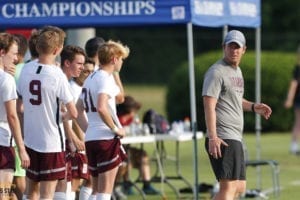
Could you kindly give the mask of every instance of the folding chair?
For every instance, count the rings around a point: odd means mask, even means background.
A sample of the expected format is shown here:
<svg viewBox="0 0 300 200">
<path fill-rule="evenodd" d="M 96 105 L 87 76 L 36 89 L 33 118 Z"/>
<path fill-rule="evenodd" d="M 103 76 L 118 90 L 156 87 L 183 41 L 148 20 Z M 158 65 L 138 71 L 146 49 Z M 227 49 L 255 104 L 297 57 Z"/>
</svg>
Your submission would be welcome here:
<svg viewBox="0 0 300 200">
<path fill-rule="evenodd" d="M 279 168 L 279 164 L 277 161 L 269 159 L 251 160 L 248 159 L 248 154 L 246 146 L 244 142 L 243 141 L 245 156 L 245 161 L 246 167 L 253 167 L 268 166 L 270 167 L 272 176 L 273 190 L 274 197 L 278 198 L 280 194 L 280 190 L 279 175 L 280 170 Z"/>
<path fill-rule="evenodd" d="M 280 192 L 279 175 L 280 170 L 279 169 L 279 164 L 277 161 L 273 160 L 247 160 L 246 163 L 246 167 L 254 167 L 265 166 L 269 166 L 271 170 L 272 176 L 273 187 L 273 191 L 274 197 L 279 197 Z"/>
</svg>

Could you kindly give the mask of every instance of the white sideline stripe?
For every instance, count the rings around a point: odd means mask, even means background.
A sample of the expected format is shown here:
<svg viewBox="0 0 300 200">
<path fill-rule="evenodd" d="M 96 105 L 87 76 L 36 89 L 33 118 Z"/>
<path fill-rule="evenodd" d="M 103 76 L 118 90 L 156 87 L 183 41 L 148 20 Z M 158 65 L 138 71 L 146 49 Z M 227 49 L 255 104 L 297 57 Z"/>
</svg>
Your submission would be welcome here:
<svg viewBox="0 0 300 200">
<path fill-rule="evenodd" d="M 295 186 L 299 186 L 300 184 L 300 180 L 295 180 L 293 181 L 292 181 L 288 184 Z"/>
</svg>

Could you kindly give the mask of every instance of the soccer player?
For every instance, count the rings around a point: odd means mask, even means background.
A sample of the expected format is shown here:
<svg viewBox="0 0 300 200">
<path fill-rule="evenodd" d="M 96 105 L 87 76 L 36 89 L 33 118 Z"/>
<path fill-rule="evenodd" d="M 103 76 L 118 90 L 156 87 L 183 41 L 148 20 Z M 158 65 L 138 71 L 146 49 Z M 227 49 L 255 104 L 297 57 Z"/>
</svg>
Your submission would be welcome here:
<svg viewBox="0 0 300 200">
<path fill-rule="evenodd" d="M 18 91 L 22 101 L 17 105 L 20 111 L 24 106 L 24 140 L 26 148 L 32 161 L 30 166 L 26 171 L 27 199 L 53 199 L 54 192 L 56 187 L 57 181 L 64 178 L 66 169 L 65 156 L 65 137 L 59 125 L 62 120 L 69 120 L 77 117 L 77 111 L 73 101 L 73 97 L 71 93 L 67 79 L 60 68 L 56 64 L 55 60 L 60 53 L 63 47 L 65 36 L 65 32 L 57 27 L 47 26 L 40 30 L 36 46 L 39 56 L 37 62 L 30 62 L 24 65 L 20 77 L 18 85 Z M 61 115 L 61 101 L 65 106 L 67 111 Z"/>
<path fill-rule="evenodd" d="M 65 194 L 68 200 L 75 199 L 75 193 L 70 192 L 72 187 L 71 184 L 72 179 L 76 177 L 74 173 L 73 177 L 72 169 L 77 167 L 72 165 L 72 160 L 77 159 L 75 158 L 80 158 L 84 159 L 87 166 L 87 159 L 84 154 L 82 158 L 80 152 L 84 151 L 85 149 L 84 141 L 80 139 L 72 129 L 72 120 L 63 122 L 63 128 L 67 137 L 67 148 L 66 152 L 67 172 L 65 179 L 59 180 L 58 185 L 57 185 L 54 198 L 57 200 L 58 199 Z M 80 47 L 72 45 L 66 45 L 63 49 L 60 55 L 61 59 L 61 63 L 60 65 L 70 84 L 72 79 L 75 77 L 79 77 L 82 71 L 85 60 L 85 54 L 84 50 Z M 74 103 L 77 98 L 74 93 L 73 89 L 71 87 L 71 91 L 73 98 Z M 84 173 L 87 177 L 88 175 L 86 166 Z"/>
<path fill-rule="evenodd" d="M 22 137 L 19 119 L 18 118 L 16 108 L 16 98 L 17 100 L 16 85 L 13 76 L 12 76 L 4 71 L 4 67 L 13 65 L 17 60 L 18 48 L 18 44 L 14 37 L 7 33 L 1 33 L 0 36 L 0 199 L 10 199 L 10 190 L 13 179 L 13 176 L 15 168 L 15 154 L 13 146 L 12 136 L 13 136 L 17 145 L 22 167 L 25 168 L 29 166 L 30 162 L 29 157 L 25 149 L 24 143 Z"/>
<path fill-rule="evenodd" d="M 125 137 L 125 129 L 121 126 L 116 114 L 116 103 L 120 103 L 124 101 L 124 93 L 119 84 L 119 76 L 115 77 L 115 74 L 120 71 L 123 63 L 123 59 L 127 58 L 129 54 L 129 48 L 118 42 L 108 41 L 99 48 L 98 55 L 101 67 L 87 78 L 84 83 L 82 93 L 77 103 L 78 113 L 79 111 L 78 122 L 82 130 L 86 132 L 85 140 L 89 169 L 92 176 L 93 194 L 89 199 L 106 200 L 110 200 L 114 185 L 115 179 L 119 166 L 126 157 L 125 152 L 120 141 L 120 137 Z M 88 119 L 88 124 L 84 114 L 84 109 Z"/>
</svg>

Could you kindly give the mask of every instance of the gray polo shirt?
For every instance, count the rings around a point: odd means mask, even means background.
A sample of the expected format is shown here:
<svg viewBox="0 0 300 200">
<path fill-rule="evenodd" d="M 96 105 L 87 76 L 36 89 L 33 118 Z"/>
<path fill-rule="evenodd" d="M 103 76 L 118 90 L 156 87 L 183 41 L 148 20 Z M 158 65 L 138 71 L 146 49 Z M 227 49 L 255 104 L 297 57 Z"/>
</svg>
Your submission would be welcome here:
<svg viewBox="0 0 300 200">
<path fill-rule="evenodd" d="M 202 96 L 208 96 L 213 97 L 217 99 L 216 110 L 216 120 L 217 134 L 219 138 L 226 139 L 232 139 L 242 141 L 243 124 L 243 120 L 244 122 L 242 103 L 244 91 L 244 82 L 243 78 L 242 73 L 239 67 L 235 68 L 226 64 L 223 60 L 219 60 L 209 68 L 205 75 L 204 81 L 203 85 Z"/>
</svg>

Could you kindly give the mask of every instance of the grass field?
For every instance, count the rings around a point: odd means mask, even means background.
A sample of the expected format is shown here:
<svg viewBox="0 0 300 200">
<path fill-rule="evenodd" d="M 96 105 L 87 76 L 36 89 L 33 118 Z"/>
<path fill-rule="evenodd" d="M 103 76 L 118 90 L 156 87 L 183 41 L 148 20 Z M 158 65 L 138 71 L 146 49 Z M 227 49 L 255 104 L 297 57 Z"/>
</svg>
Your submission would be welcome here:
<svg viewBox="0 0 300 200">
<path fill-rule="evenodd" d="M 165 117 L 165 94 L 166 96 L 165 87 L 163 86 L 159 86 L 133 85 L 124 85 L 124 89 L 127 96 L 128 95 L 133 96 L 136 100 L 142 103 L 142 107 L 138 115 L 142 115 L 146 109 L 147 110 L 151 108 L 155 110 L 159 113 L 164 115 Z"/>
<path fill-rule="evenodd" d="M 296 156 L 289 154 L 288 150 L 290 138 L 290 133 L 274 133 L 262 134 L 260 141 L 260 143 L 257 143 L 255 134 L 250 134 L 245 134 L 245 141 L 247 148 L 249 159 L 256 159 L 256 154 L 257 144 L 260 144 L 261 150 L 261 159 L 273 159 L 279 162 L 280 168 L 280 183 L 281 191 L 279 199 L 282 200 L 296 200 L 300 198 L 300 156 Z M 125 86 L 126 93 L 133 96 L 143 104 L 144 110 L 147 108 L 153 108 L 160 112 L 165 112 L 164 109 L 165 88 L 158 86 L 149 87 L 147 86 Z M 195 175 L 193 157 L 194 159 L 193 141 L 183 142 L 180 145 L 180 164 L 182 175 L 193 184 Z M 256 169 L 251 167 L 247 168 L 247 189 L 257 189 L 257 178 L 261 176 L 261 189 L 266 190 L 272 188 L 272 177 L 270 168 L 267 166 L 260 167 L 261 173 L 258 174 Z M 210 165 L 203 147 L 203 140 L 198 140 L 198 169 L 199 183 L 203 183 L 214 184 L 214 177 L 210 168 Z M 160 196 L 147 196 L 147 199 L 153 200 L 157 199 L 177 199 L 174 193 L 166 184 L 162 184 L 155 183 L 155 187 L 161 190 L 163 190 L 166 196 L 163 198 Z M 168 175 L 174 175 L 174 162 L 166 161 L 164 167 L 164 172 Z M 165 144 L 168 155 L 174 155 L 175 147 L 174 142 L 166 142 Z M 150 156 L 154 150 L 154 146 L 148 144 L 144 146 Z M 187 187 L 182 182 L 176 181 L 171 181 L 178 188 Z M 138 195 L 127 196 L 129 200 L 138 200 L 142 198 Z M 209 194 L 204 194 L 200 194 L 201 199 L 209 199 Z M 134 180 L 137 176 L 136 170 L 132 170 L 131 176 Z M 191 195 L 186 195 L 181 198 L 184 199 L 193 199 Z M 151 166 L 152 172 L 154 172 L 156 167 L 154 161 Z M 275 199 L 272 194 L 268 195 L 270 200 Z M 137 184 L 141 187 L 140 183 Z"/>
<path fill-rule="evenodd" d="M 275 133 L 270 134 L 264 134 L 261 138 L 261 159 L 273 159 L 279 162 L 280 168 L 280 183 L 281 191 L 279 199 L 282 200 L 295 200 L 299 199 L 300 193 L 299 186 L 300 188 L 300 175 L 299 171 L 300 161 L 300 157 L 289 154 L 288 149 L 290 139 L 289 134 Z M 194 176 L 193 157 L 194 153 L 193 148 L 193 141 L 188 142 L 184 142 L 180 144 L 180 165 L 182 174 L 189 182 L 194 183 Z M 198 140 L 198 160 L 199 158 L 198 169 L 199 183 L 203 183 L 214 184 L 214 177 L 210 168 L 210 165 L 203 147 L 203 140 Z M 261 189 L 263 191 L 272 189 L 272 178 L 271 171 L 269 166 L 263 166 L 260 173 L 261 181 Z M 256 155 L 256 136 L 253 134 L 245 134 L 245 140 L 248 147 L 248 152 L 250 159 L 255 159 Z M 257 189 L 257 178 L 259 177 L 255 168 L 247 167 L 247 177 L 248 189 Z M 176 196 L 172 190 L 165 184 L 163 184 L 163 189 L 161 184 L 155 183 L 155 187 L 165 192 L 165 199 L 176 199 Z M 164 171 L 166 175 L 175 175 L 175 164 L 171 161 L 166 161 L 164 166 Z M 168 155 L 174 155 L 175 147 L 174 142 L 166 142 L 165 144 Z M 181 182 L 174 180 L 170 180 L 179 189 L 187 186 Z M 150 156 L 154 149 L 152 145 L 147 144 L 145 147 Z M 127 197 L 128 199 L 137 200 L 142 198 L 138 195 L 132 195 Z M 200 193 L 199 197 L 202 199 L 209 199 L 209 194 Z M 147 196 L 147 199 L 163 199 L 161 196 Z M 193 199 L 191 195 L 186 195 L 184 193 L 181 199 Z M 134 180 L 137 176 L 136 170 L 132 170 L 131 176 Z M 151 168 L 153 172 L 157 168 L 153 162 Z M 269 199 L 275 199 L 272 193 L 268 194 Z M 143 186 L 139 183 L 138 183 L 139 187 Z"/>
</svg>

